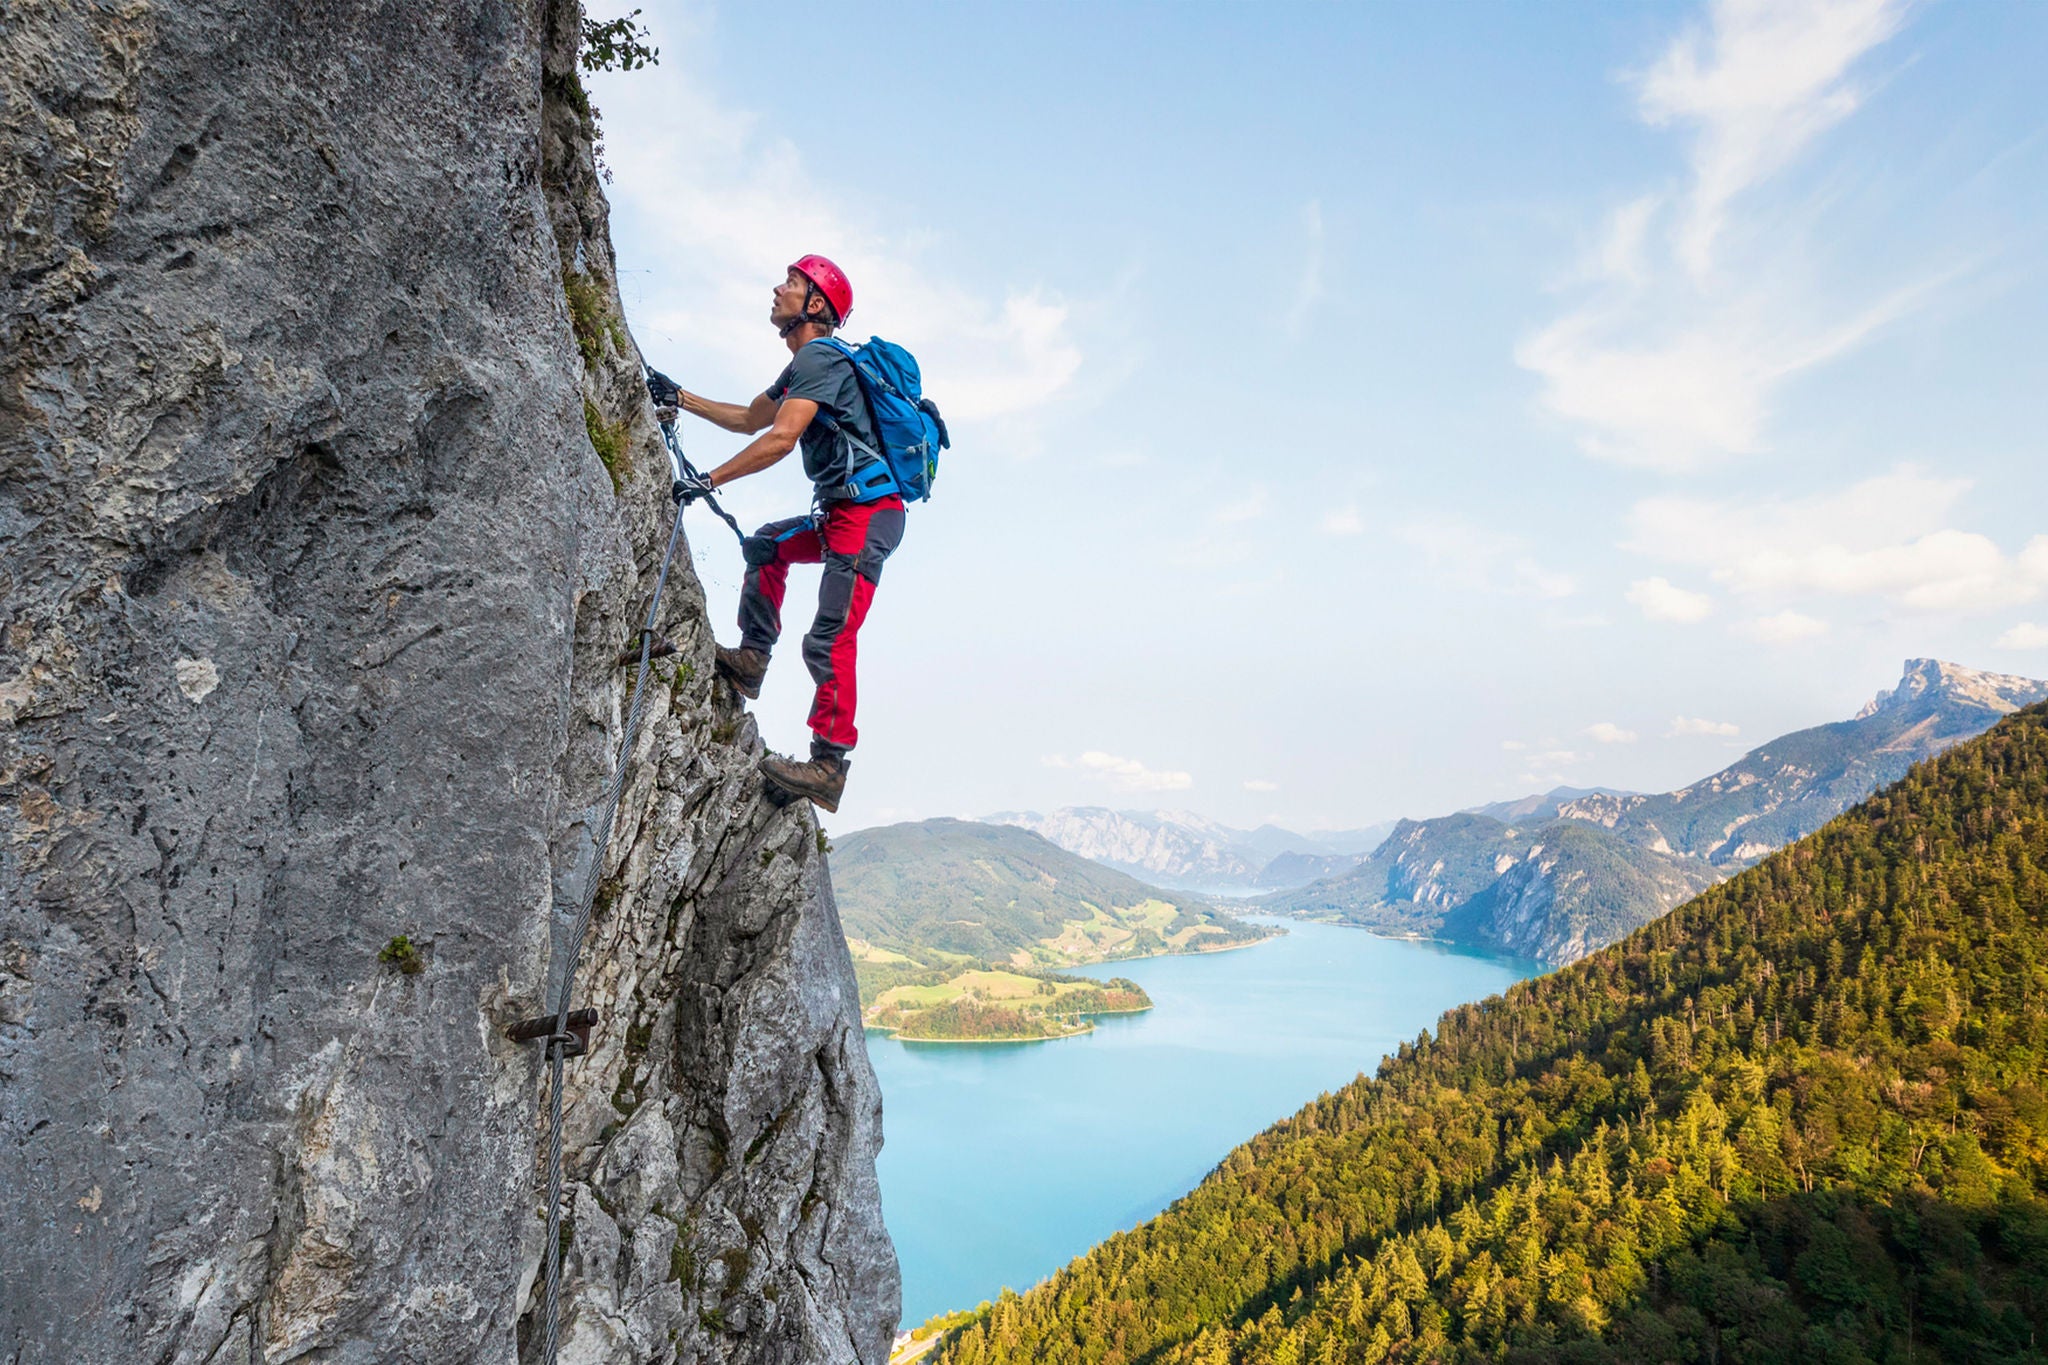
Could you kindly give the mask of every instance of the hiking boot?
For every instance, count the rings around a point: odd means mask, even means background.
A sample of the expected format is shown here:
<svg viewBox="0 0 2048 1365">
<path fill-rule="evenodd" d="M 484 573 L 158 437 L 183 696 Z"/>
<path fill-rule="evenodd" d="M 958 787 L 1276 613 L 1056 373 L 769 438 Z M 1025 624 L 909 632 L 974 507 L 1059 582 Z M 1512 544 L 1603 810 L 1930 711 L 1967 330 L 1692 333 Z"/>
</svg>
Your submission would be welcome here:
<svg viewBox="0 0 2048 1365">
<path fill-rule="evenodd" d="M 804 762 L 771 753 L 761 760 L 760 768 L 771 789 L 789 798 L 807 798 L 827 812 L 836 813 L 839 798 L 843 792 L 850 761 L 842 754 L 814 749 L 814 757 Z"/>
<path fill-rule="evenodd" d="M 751 699 L 758 699 L 770 656 L 765 651 L 743 646 L 732 650 L 722 645 L 715 645 L 715 674 L 726 681 L 742 696 Z"/>
</svg>

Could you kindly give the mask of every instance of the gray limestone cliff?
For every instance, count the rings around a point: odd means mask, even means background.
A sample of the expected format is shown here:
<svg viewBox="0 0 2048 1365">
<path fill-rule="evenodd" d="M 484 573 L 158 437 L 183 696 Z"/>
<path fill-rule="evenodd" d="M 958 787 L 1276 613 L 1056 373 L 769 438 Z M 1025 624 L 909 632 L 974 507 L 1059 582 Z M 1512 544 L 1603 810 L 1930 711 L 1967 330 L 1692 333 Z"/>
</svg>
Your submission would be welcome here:
<svg viewBox="0 0 2048 1365">
<path fill-rule="evenodd" d="M 558 2 L 304 5 L 268 0 L 9 0 L 0 9 L 0 1219 L 0 1360 L 11 1362 L 509 1362 L 529 1358 L 541 1237 L 539 1055 L 502 1031 L 541 1006 L 551 945 L 592 861 L 591 832 L 621 734 L 628 676 L 610 666 L 643 611 L 667 523 L 666 471 L 619 306 L 575 55 L 578 9 Z M 754 725 L 709 678 L 710 628 L 685 560 L 663 620 L 679 647 L 641 730 L 578 997 L 604 1011 L 591 1055 L 571 1064 L 565 1361 L 881 1362 L 899 1314 L 898 1280 L 873 1173 L 882 1117 L 817 829 L 806 811 L 761 800 Z M 412 972 L 379 956 L 397 935 L 419 945 Z"/>
</svg>

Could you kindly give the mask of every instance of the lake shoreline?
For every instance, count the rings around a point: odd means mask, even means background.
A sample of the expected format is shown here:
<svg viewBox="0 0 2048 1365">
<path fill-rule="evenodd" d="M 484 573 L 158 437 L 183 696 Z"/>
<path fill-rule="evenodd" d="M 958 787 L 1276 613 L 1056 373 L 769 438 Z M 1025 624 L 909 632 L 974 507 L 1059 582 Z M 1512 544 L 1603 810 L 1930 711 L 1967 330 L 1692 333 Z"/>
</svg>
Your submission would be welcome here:
<svg viewBox="0 0 2048 1365">
<path fill-rule="evenodd" d="M 1295 920 L 1286 932 L 1259 940 L 1266 951 L 1155 954 L 1145 960 L 1083 969 L 1093 977 L 1128 976 L 1152 998 L 1155 1008 L 1099 1024 L 1086 1043 L 1068 1048 L 951 1044 L 886 1046 L 871 1032 L 867 1044 L 884 1096 L 886 1141 L 877 1157 L 877 1174 L 902 1273 L 905 1325 L 996 1296 L 1000 1287 L 1033 1285 L 1109 1235 L 1137 1226 L 1192 1189 L 1240 1144 L 1373 1067 L 1452 1008 L 1495 995 L 1532 972 L 1518 961 L 1467 956 L 1433 945 Z"/>
<path fill-rule="evenodd" d="M 1030 1037 L 987 1037 L 905 1038 L 895 1029 L 870 1023 L 863 1019 L 864 1034 L 890 1040 L 904 1046 L 927 1044 L 947 1046 L 970 1045 L 1002 1045 L 1062 1041 L 1089 1035 L 1095 1031 L 1093 1024 L 1068 1032 Z M 1068 971 L 1169 958 L 1202 956 L 1258 947 L 1285 937 L 1289 930 L 1275 924 L 1280 932 L 1264 935 L 1246 942 L 1233 942 L 1210 947 L 1193 947 L 1128 957 L 1110 958 L 1043 970 Z M 1090 1019 L 1144 1013 L 1157 1007 L 1149 1004 L 1141 1008 L 1128 1010 L 1091 1011 L 1082 1017 Z M 1007 970 L 1025 970 L 1012 964 Z"/>
<path fill-rule="evenodd" d="M 1032 962 L 1029 969 L 1012 965 L 1011 971 L 1033 970 L 1037 972 L 1079 972 L 1083 966 L 1115 966 L 1120 962 L 1156 962 L 1161 958 L 1201 958 L 1210 954 L 1228 954 L 1243 948 L 1255 948 L 1262 943 L 1270 943 L 1279 937 L 1286 937 L 1286 930 L 1278 925 L 1271 925 L 1281 933 L 1267 933 L 1243 943 L 1218 943 L 1212 948 L 1170 948 L 1156 954 L 1134 954 L 1125 958 L 1095 958 L 1089 962 L 1066 962 L 1060 966 L 1048 966 L 1039 962 Z"/>
<path fill-rule="evenodd" d="M 1087 1026 L 1067 1033 L 1018 1038 L 987 1037 L 983 1038 L 901 1038 L 894 1029 L 863 1023 L 864 1033 L 879 1035 L 905 1046 L 929 1044 L 942 1045 L 990 1045 L 1021 1044 L 1058 1041 L 1084 1036 L 1095 1031 L 1092 1021 Z M 1091 1021 L 1098 1018 L 1144 1014 L 1157 1007 L 1148 1005 L 1137 1009 L 1093 1011 L 1081 1016 Z"/>
</svg>

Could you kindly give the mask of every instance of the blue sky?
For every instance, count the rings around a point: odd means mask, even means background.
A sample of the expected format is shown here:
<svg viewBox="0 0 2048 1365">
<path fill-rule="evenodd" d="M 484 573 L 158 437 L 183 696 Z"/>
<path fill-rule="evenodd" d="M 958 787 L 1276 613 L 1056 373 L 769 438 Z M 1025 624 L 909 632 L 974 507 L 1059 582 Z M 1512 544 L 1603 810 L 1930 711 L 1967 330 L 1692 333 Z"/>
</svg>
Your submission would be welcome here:
<svg viewBox="0 0 2048 1365">
<path fill-rule="evenodd" d="M 880 333 L 915 350 L 956 436 L 932 503 L 916 508 L 861 642 L 861 747 L 837 826 L 1068 803 L 1191 809 L 1226 821 L 1328 827 L 1425 814 L 1565 782 L 1662 790 L 1702 776 L 1775 733 L 1848 715 L 1916 655 L 2048 676 L 2048 103 L 2039 95 L 2048 6 L 1834 2 L 1774 5 L 646 5 L 661 64 L 591 82 L 603 116 L 623 298 L 646 354 L 688 388 L 743 402 L 786 358 L 764 315 L 782 264 L 808 250 L 833 255 L 855 281 L 854 338 Z M 757 708 L 771 744 L 801 748 L 809 688 L 791 639 Z M 808 497 L 794 460 L 731 491 L 743 522 L 796 513 Z M 716 616 L 730 616 L 740 570 L 734 545 L 707 517 L 692 539 Z M 741 441 L 694 422 L 685 443 L 706 464 Z M 814 578 L 794 584 L 790 621 L 807 620 Z"/>
</svg>

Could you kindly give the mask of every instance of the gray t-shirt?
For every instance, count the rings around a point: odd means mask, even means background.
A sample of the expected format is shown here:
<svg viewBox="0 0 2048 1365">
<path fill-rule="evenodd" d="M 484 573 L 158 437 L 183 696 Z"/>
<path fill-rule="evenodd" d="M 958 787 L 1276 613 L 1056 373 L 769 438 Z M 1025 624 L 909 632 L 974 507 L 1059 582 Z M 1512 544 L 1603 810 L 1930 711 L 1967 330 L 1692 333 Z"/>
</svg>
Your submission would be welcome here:
<svg viewBox="0 0 2048 1365">
<path fill-rule="evenodd" d="M 871 449 L 880 450 L 873 420 L 851 360 L 829 344 L 815 340 L 801 347 L 765 393 L 777 403 L 786 398 L 808 399 L 818 404 L 820 413 L 843 425 Z M 842 484 L 849 478 L 843 444 L 821 421 L 814 419 L 801 436 L 804 470 L 815 484 L 825 488 Z"/>
</svg>

